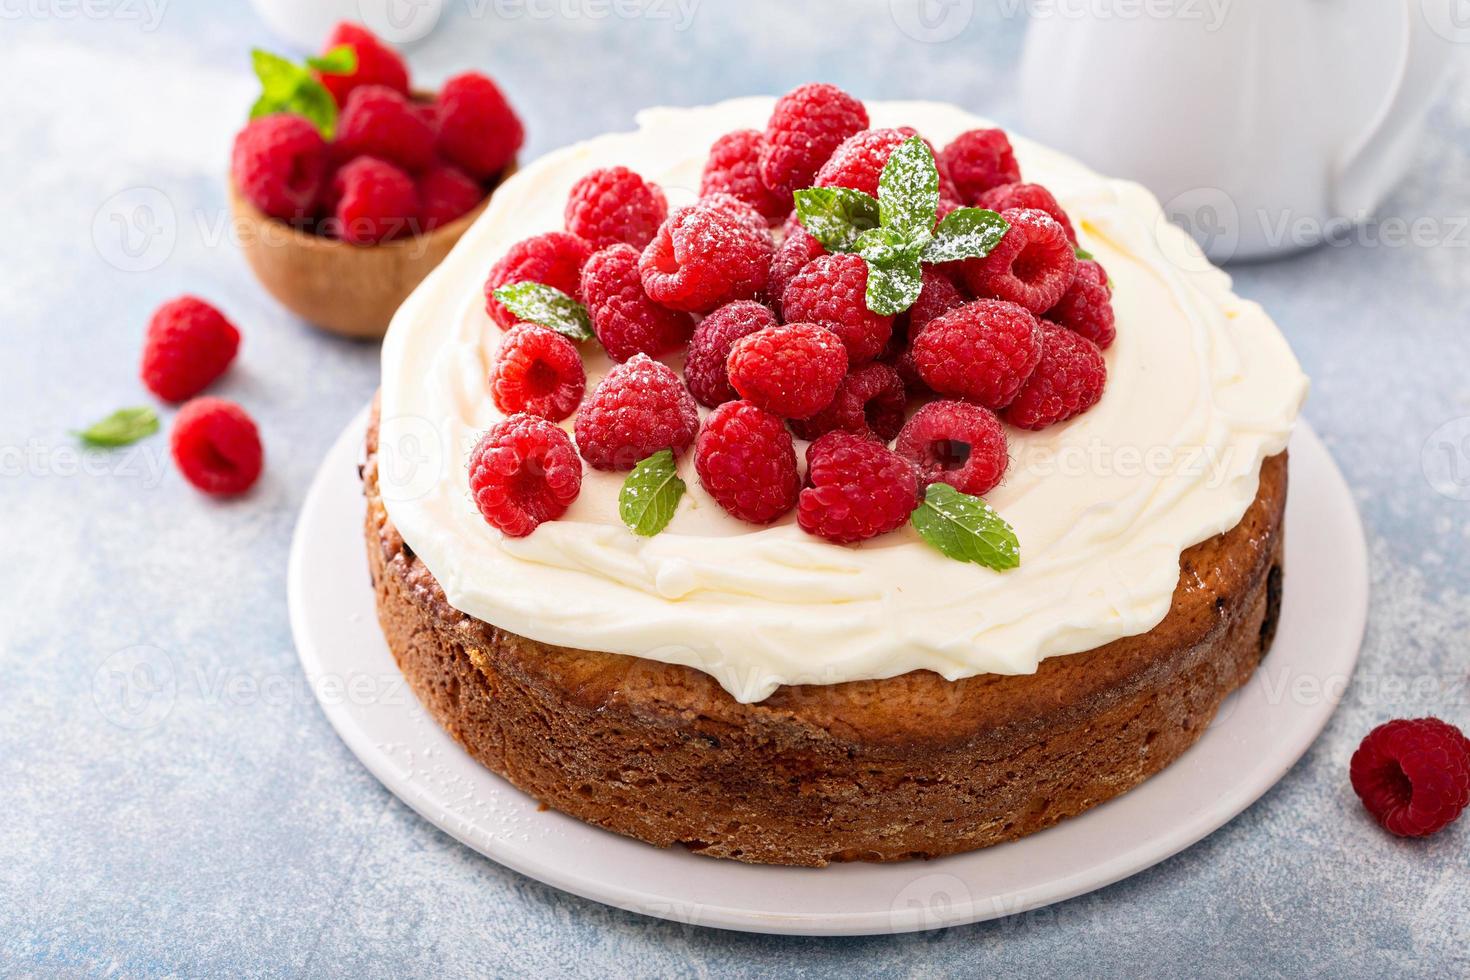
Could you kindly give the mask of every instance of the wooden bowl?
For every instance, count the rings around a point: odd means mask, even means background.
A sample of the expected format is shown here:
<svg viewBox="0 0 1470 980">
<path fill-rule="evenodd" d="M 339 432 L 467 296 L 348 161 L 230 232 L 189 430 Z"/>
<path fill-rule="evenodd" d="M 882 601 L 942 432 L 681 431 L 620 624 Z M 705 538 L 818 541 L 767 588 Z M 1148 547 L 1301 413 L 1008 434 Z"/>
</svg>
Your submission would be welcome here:
<svg viewBox="0 0 1470 980">
<path fill-rule="evenodd" d="M 489 203 L 494 187 L 472 211 L 425 234 L 371 246 L 361 246 L 306 232 L 264 214 L 242 196 L 231 180 L 230 204 L 243 251 L 258 280 L 282 305 L 315 326 L 334 333 L 357 338 L 382 338 L 396 310 L 414 289 L 440 262 Z M 517 169 L 514 161 L 496 182 L 496 188 Z"/>
</svg>

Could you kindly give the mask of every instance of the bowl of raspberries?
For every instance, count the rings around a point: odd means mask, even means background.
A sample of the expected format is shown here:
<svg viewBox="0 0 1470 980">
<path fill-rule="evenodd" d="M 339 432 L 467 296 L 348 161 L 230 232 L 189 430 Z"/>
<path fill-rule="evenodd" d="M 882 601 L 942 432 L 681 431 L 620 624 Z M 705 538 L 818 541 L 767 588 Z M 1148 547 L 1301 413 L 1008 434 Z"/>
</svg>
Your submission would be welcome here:
<svg viewBox="0 0 1470 980">
<path fill-rule="evenodd" d="M 485 519 L 508 536 L 522 536 L 565 513 L 581 491 L 583 468 L 627 472 L 619 511 L 634 534 L 657 534 L 673 520 L 686 485 L 675 471 L 686 457 L 701 488 L 728 514 L 755 527 L 789 519 L 815 538 L 850 546 L 911 526 L 920 538 L 951 558 L 1002 570 L 1018 566 L 1023 542 L 983 497 L 1004 479 L 1013 437 L 1067 422 L 1091 409 L 1105 394 L 1108 350 L 1116 335 L 1110 277 L 1079 242 L 1074 223 L 1047 188 L 1024 180 L 1005 132 L 971 129 L 939 149 L 912 128 L 872 128 L 862 102 L 828 84 L 802 85 L 776 102 L 766 129 L 731 131 L 712 144 L 695 203 L 670 208 L 660 186 L 623 166 L 594 169 L 571 187 L 563 226 L 516 243 L 489 268 L 485 311 L 502 333 L 490 368 L 490 394 L 504 419 L 485 433 L 469 457 L 472 496 Z M 594 386 L 583 367 L 582 353 L 597 344 L 615 364 Z"/>
<path fill-rule="evenodd" d="M 486 205 L 492 191 L 513 171 L 525 128 L 495 81 L 472 70 L 449 78 L 436 94 L 412 89 L 408 67 L 398 53 L 361 26 L 344 22 L 333 31 L 322 54 L 301 65 L 259 50 L 252 57 L 263 89 L 246 125 L 235 137 L 231 158 L 230 201 L 241 247 L 260 282 L 283 305 L 315 326 L 353 337 L 380 337 L 403 299 L 444 257 Z"/>
</svg>

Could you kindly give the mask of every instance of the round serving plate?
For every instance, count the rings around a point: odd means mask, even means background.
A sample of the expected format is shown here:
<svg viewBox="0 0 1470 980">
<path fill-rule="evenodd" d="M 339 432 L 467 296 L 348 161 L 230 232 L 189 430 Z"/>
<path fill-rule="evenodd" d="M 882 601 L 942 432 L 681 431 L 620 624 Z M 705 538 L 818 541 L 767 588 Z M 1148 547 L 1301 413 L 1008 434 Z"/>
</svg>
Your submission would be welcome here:
<svg viewBox="0 0 1470 980">
<path fill-rule="evenodd" d="M 833 865 L 823 869 L 754 866 L 702 857 L 679 848 L 659 849 L 552 812 L 478 764 L 423 710 L 403 680 L 378 628 L 362 533 L 363 501 L 358 471 L 368 410 L 363 409 L 329 451 L 306 497 L 293 539 L 288 580 L 291 623 L 301 662 L 322 708 L 346 744 L 387 788 L 434 825 L 496 862 L 557 888 L 628 910 L 692 924 L 757 932 L 809 935 L 886 934 L 951 926 L 1019 913 L 1089 892 L 1138 872 L 1188 847 L 1238 815 L 1288 772 L 1322 730 L 1346 687 L 1358 655 L 1367 609 L 1367 562 L 1362 527 L 1348 487 L 1320 439 L 1303 421 L 1291 442 L 1285 597 L 1275 644 L 1250 683 L 1227 699 L 1209 730 L 1174 764 L 1129 793 L 1043 832 L 995 847 L 926 862 Z"/>
</svg>

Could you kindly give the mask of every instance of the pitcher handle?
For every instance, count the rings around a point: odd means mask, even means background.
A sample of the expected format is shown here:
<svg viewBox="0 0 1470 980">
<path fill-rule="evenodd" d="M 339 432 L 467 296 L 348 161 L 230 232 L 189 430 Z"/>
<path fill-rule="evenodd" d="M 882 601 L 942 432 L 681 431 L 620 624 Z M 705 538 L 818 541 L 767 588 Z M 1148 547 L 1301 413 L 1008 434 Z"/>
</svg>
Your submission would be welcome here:
<svg viewBox="0 0 1470 980">
<path fill-rule="evenodd" d="M 1405 27 L 1399 45 L 1394 89 L 1373 117 L 1370 126 L 1353 142 L 1335 170 L 1332 191 L 1332 207 L 1338 216 L 1355 220 L 1372 211 L 1397 181 L 1412 149 L 1407 141 L 1429 107 L 1451 62 L 1452 41 L 1435 30 L 1429 19 L 1427 8 L 1437 3 L 1452 4 L 1456 0 L 1403 0 Z"/>
</svg>

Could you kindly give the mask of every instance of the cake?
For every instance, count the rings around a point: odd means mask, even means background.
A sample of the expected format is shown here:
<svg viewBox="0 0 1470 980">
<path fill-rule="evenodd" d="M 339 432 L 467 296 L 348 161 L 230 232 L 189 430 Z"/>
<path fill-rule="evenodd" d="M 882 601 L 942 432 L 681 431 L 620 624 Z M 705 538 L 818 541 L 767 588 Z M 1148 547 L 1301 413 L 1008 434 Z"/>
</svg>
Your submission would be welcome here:
<svg viewBox="0 0 1470 980">
<path fill-rule="evenodd" d="M 632 534 L 618 508 L 628 469 L 585 466 L 561 511 L 510 532 L 494 524 L 480 479 L 486 441 L 507 419 L 489 388 L 504 333 L 486 310 L 485 273 L 521 239 L 562 228 L 569 191 L 593 168 L 626 167 L 659 186 L 675 208 L 695 201 L 711 146 L 727 133 L 766 128 L 774 102 L 752 97 L 705 107 L 645 111 L 636 131 L 599 137 L 543 157 L 508 180 L 458 246 L 398 312 L 383 347 L 383 379 L 363 466 L 367 552 L 385 639 L 423 705 L 474 758 L 547 806 L 641 841 L 747 862 L 819 866 L 835 861 L 927 858 L 988 846 L 1035 832 L 1127 791 L 1171 763 L 1206 730 L 1223 698 L 1246 681 L 1269 648 L 1281 601 L 1287 441 L 1307 385 L 1281 334 L 1260 307 L 1241 299 L 1141 186 L 1106 179 L 1047 149 L 1011 136 L 1020 172 L 1049 190 L 1074 224 L 1077 250 L 1107 269 L 1117 337 L 1102 354 L 1107 388 L 1055 424 L 1031 425 L 1007 408 L 1005 477 L 978 502 L 1020 542 L 1017 567 L 953 560 L 914 521 L 854 543 L 790 510 L 759 526 L 740 520 L 685 443 L 672 446 L 686 493 L 659 534 Z M 899 101 L 865 106 L 866 127 L 912 127 L 936 147 L 991 125 L 949 105 Z M 580 345 L 589 402 L 615 365 L 594 340 Z M 897 458 L 869 435 L 852 453 Z M 920 471 L 918 505 L 935 494 Z"/>
</svg>

